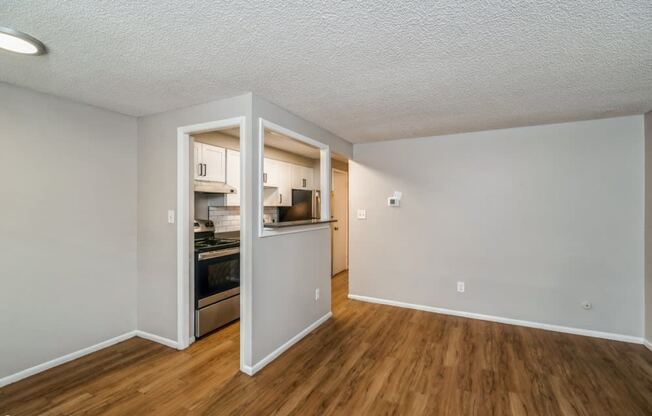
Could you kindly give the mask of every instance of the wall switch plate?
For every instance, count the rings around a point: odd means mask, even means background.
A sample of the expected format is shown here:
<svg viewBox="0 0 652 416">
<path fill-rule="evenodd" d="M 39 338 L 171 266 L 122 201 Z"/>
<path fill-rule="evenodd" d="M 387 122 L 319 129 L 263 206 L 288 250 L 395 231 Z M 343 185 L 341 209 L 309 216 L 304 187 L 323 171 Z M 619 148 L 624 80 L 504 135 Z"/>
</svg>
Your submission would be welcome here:
<svg viewBox="0 0 652 416">
<path fill-rule="evenodd" d="M 357 212 L 357 219 L 362 220 L 366 219 L 366 210 L 364 209 L 358 209 Z"/>
<path fill-rule="evenodd" d="M 320 291 L 318 287 L 316 290 L 315 288 L 315 300 L 319 300 L 320 296 Z"/>
<path fill-rule="evenodd" d="M 465 290 L 465 283 L 463 282 L 457 282 L 457 292 L 463 293 Z"/>
<path fill-rule="evenodd" d="M 167 220 L 169 224 L 174 224 L 175 222 L 175 211 L 173 210 L 168 210 Z"/>
</svg>

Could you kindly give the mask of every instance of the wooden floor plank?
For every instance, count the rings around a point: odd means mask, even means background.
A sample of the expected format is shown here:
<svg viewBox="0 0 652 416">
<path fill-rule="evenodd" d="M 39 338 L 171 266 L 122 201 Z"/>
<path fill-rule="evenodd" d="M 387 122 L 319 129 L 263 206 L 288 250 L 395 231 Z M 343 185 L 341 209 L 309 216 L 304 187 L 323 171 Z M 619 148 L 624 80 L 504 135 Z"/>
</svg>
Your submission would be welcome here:
<svg viewBox="0 0 652 416">
<path fill-rule="evenodd" d="M 348 276 L 345 272 L 332 279 L 333 317 L 255 376 L 249 377 L 239 372 L 239 324 L 235 323 L 195 343 L 181 352 L 138 338 L 129 340 L 0 389 L 0 415 L 269 415 L 383 415 L 652 415 L 652 353 L 642 346 L 411 310 L 348 300 Z"/>
</svg>

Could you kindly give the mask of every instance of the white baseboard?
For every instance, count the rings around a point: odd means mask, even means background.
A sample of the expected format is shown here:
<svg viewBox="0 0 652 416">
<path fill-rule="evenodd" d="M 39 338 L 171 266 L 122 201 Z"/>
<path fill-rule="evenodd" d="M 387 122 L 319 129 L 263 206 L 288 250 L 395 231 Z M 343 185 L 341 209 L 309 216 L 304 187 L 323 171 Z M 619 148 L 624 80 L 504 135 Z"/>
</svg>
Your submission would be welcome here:
<svg viewBox="0 0 652 416">
<path fill-rule="evenodd" d="M 136 331 L 131 331 L 126 333 L 85 348 L 79 350 L 23 370 L 0 379 L 0 388 L 28 377 L 47 370 L 65 363 L 95 352 L 131 338 L 136 335 Z"/>
<path fill-rule="evenodd" d="M 84 356 L 108 347 L 136 336 L 177 349 L 178 343 L 167 338 L 152 334 L 139 330 L 134 330 L 99 343 L 62 356 L 49 361 L 26 369 L 2 378 L 0 378 L 0 388 L 28 377 Z"/>
<path fill-rule="evenodd" d="M 167 346 L 171 348 L 178 349 L 178 342 L 164 337 L 153 334 L 141 330 L 137 330 L 133 332 L 135 332 L 135 336 L 149 340 Z"/>
<path fill-rule="evenodd" d="M 332 312 L 329 312 L 323 316 L 303 330 L 257 363 L 251 367 L 247 366 L 242 366 L 242 371 L 249 375 L 253 375 L 259 371 L 307 335 L 318 327 L 332 316 Z"/>
<path fill-rule="evenodd" d="M 428 306 L 384 299 L 358 295 L 349 294 L 348 298 L 354 300 L 412 309 L 455 316 L 514 325 L 559 332 L 613 340 L 639 344 L 644 344 L 644 339 L 640 337 L 585 329 L 576 328 L 528 321 L 475 313 Z"/>
<path fill-rule="evenodd" d="M 643 342 L 644 346 L 651 351 L 652 351 L 652 342 L 646 339 Z"/>
</svg>

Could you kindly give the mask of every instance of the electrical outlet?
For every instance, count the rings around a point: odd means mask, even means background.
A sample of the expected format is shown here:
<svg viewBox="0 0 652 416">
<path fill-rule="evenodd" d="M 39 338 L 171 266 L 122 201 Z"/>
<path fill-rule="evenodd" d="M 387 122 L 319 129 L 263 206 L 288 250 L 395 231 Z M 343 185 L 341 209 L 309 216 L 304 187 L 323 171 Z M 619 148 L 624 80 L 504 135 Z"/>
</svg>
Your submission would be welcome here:
<svg viewBox="0 0 652 416">
<path fill-rule="evenodd" d="M 173 210 L 168 210 L 168 216 L 167 214 L 168 223 L 170 224 L 174 224 L 175 222 L 175 211 Z"/>
<path fill-rule="evenodd" d="M 315 288 L 315 301 L 319 300 L 320 296 L 320 291 L 318 287 L 316 290 Z"/>
<path fill-rule="evenodd" d="M 358 209 L 357 212 L 357 219 L 362 220 L 366 219 L 366 210 L 364 209 Z"/>
<path fill-rule="evenodd" d="M 463 282 L 457 282 L 457 292 L 463 293 L 465 290 L 465 283 Z"/>
</svg>

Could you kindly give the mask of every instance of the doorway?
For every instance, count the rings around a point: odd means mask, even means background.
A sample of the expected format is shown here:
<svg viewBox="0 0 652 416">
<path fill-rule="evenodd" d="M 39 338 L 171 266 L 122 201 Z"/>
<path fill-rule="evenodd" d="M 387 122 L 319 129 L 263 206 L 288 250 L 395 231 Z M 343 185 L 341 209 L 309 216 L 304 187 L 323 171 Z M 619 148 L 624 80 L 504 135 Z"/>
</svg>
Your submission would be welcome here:
<svg viewBox="0 0 652 416">
<path fill-rule="evenodd" d="M 331 228 L 332 238 L 332 277 L 348 269 L 348 192 L 349 187 L 348 180 L 348 171 L 333 168 L 332 171 L 332 189 L 331 196 L 332 218 L 337 219 L 337 222 L 333 223 Z"/>
<path fill-rule="evenodd" d="M 238 239 L 239 255 L 229 253 L 230 258 L 228 276 L 239 274 L 239 306 L 234 306 L 233 293 L 227 298 L 232 300 L 231 309 L 239 310 L 240 322 L 230 326 L 234 331 L 226 331 L 239 341 L 239 362 L 240 369 L 247 374 L 252 375 L 251 362 L 251 271 L 252 267 L 250 223 L 243 219 L 251 217 L 251 192 L 247 181 L 251 181 L 251 167 L 244 158 L 240 159 L 239 152 L 246 154 L 245 117 L 239 117 L 230 119 L 187 126 L 178 128 L 177 145 L 177 306 L 178 349 L 186 349 L 196 338 L 196 309 L 212 306 L 221 307 L 223 299 L 207 296 L 207 301 L 200 304 L 196 297 L 195 273 L 199 254 L 205 254 L 204 250 L 234 250 L 234 240 Z M 235 224 L 221 222 L 223 211 L 231 209 L 236 200 L 243 220 Z M 232 142 L 237 148 L 236 152 L 224 143 L 210 142 L 208 135 L 219 131 L 220 140 Z M 196 248 L 197 231 L 206 233 L 206 240 L 199 243 L 213 246 Z M 231 175 L 227 174 L 230 154 L 236 156 L 231 159 Z M 231 180 L 238 177 L 240 187 L 232 185 Z M 233 230 L 217 230 L 218 225 L 233 228 Z M 230 239 L 228 247 L 218 246 L 226 239 Z M 205 260 L 213 261 L 221 256 L 206 256 Z M 204 221 L 195 221 L 198 212 Z M 239 258 L 239 265 L 235 266 L 235 258 Z M 226 268 L 221 266 L 214 266 L 216 270 Z M 222 236 L 229 231 L 233 236 Z M 208 275 L 214 276 L 210 269 Z"/>
</svg>

